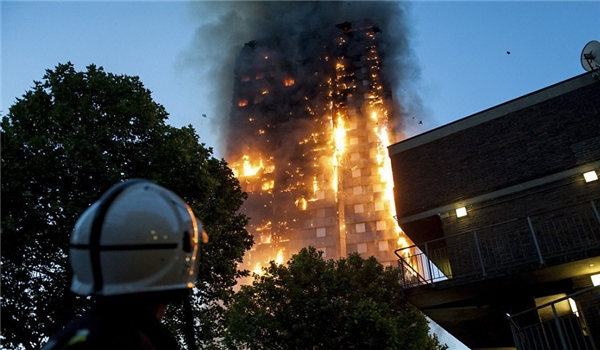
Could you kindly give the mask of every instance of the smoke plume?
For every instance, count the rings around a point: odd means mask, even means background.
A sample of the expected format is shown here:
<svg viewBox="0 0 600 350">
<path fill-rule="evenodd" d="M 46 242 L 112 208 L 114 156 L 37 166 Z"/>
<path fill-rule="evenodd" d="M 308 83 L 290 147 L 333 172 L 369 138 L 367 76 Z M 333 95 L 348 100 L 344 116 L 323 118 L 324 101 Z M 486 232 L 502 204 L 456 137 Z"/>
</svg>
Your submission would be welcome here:
<svg viewBox="0 0 600 350">
<path fill-rule="evenodd" d="M 215 111 L 210 111 L 214 130 L 222 134 L 232 105 L 233 71 L 236 57 L 245 43 L 277 35 L 286 38 L 287 47 L 282 50 L 292 58 L 298 46 L 294 44 L 301 34 L 312 31 L 325 30 L 343 22 L 365 19 L 369 20 L 381 29 L 382 74 L 392 88 L 395 102 L 395 114 L 390 120 L 396 132 L 395 142 L 401 137 L 402 127 L 407 115 L 411 115 L 411 120 L 420 109 L 420 101 L 411 93 L 410 85 L 419 75 L 417 67 L 412 63 L 413 57 L 410 46 L 408 3 L 387 1 L 330 1 L 268 1 L 262 2 L 246 1 L 236 2 L 224 1 L 208 2 L 201 1 L 192 3 L 192 12 L 199 22 L 191 48 L 186 57 L 187 65 L 200 75 L 202 83 L 210 87 L 211 93 L 210 99 L 215 107 Z M 221 137 L 221 144 L 217 146 L 224 150 L 225 139 Z"/>
</svg>

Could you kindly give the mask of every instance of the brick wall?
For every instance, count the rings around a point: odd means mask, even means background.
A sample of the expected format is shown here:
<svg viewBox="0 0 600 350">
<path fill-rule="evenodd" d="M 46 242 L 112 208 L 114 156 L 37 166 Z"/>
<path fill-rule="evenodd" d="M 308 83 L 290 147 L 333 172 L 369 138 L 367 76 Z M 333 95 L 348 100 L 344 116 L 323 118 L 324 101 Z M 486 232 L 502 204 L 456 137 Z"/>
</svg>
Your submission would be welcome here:
<svg viewBox="0 0 600 350">
<path fill-rule="evenodd" d="M 394 177 L 396 210 L 400 225 L 430 260 L 424 259 L 415 252 L 406 259 L 430 285 L 408 286 L 407 295 L 410 301 L 421 306 L 436 323 L 459 334 L 462 329 L 477 329 L 477 333 L 509 329 L 509 322 L 496 316 L 523 312 L 533 307 L 534 298 L 544 298 L 559 294 L 568 295 L 574 291 L 578 277 L 589 279 L 589 275 L 600 272 L 600 223 L 598 218 L 600 206 L 600 181 L 586 183 L 582 175 L 583 171 L 594 170 L 600 174 L 600 82 L 587 73 L 395 144 L 389 147 Z M 600 296 L 597 291 L 591 296 L 577 298 L 582 308 L 597 304 Z M 458 218 L 453 210 L 461 206 L 467 207 L 468 216 Z M 588 330 L 598 333 L 598 319 L 589 318 Z M 434 266 L 443 272 L 446 279 L 435 280 Z M 466 309 L 481 311 L 477 317 L 465 316 Z M 509 332 L 496 346 L 508 346 Z M 533 308 L 532 319 L 539 323 L 537 311 Z M 459 305 L 465 308 L 453 310 L 448 305 Z M 597 307 L 587 309 L 597 312 Z"/>
<path fill-rule="evenodd" d="M 470 128 L 458 131 L 406 151 L 391 155 L 394 176 L 396 204 L 398 216 L 403 217 L 496 190 L 562 171 L 586 162 L 600 160 L 600 83 L 595 83 L 515 111 Z"/>
<path fill-rule="evenodd" d="M 559 257 L 564 260 L 576 259 L 585 243 L 600 245 L 599 226 L 593 212 L 592 200 L 600 201 L 600 181 L 585 183 L 580 172 L 520 189 L 524 183 L 536 181 L 600 159 L 600 81 L 546 99 L 538 103 L 526 103 L 533 96 L 524 96 L 516 104 L 521 107 L 463 128 L 450 126 L 442 127 L 454 130 L 430 141 L 391 155 L 394 174 L 396 207 L 400 220 L 426 212 L 432 215 L 439 215 L 441 223 L 436 237 L 427 234 L 437 229 L 424 219 L 406 220 L 407 234 L 417 243 L 438 238 L 455 236 L 438 243 L 455 277 L 493 274 L 495 269 L 505 274 L 507 269 L 529 269 L 545 261 Z M 451 205 L 465 201 L 469 216 L 457 218 Z M 491 110 L 466 118 L 484 118 Z M 516 189 L 508 193 L 501 192 L 511 186 Z M 476 196 L 481 199 L 468 202 Z M 569 257 L 568 250 L 576 252 Z M 434 211 L 441 208 L 446 211 Z"/>
</svg>

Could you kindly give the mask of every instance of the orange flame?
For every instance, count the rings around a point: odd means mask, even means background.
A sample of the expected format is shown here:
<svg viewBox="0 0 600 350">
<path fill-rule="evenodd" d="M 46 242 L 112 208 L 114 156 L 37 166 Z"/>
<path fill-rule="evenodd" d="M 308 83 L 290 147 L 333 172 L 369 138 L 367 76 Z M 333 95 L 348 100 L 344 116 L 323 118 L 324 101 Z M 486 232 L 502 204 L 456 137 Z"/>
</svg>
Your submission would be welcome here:
<svg viewBox="0 0 600 350">
<path fill-rule="evenodd" d="M 346 132 L 344 119 L 341 114 L 338 114 L 336 121 L 334 125 L 333 134 L 334 140 L 334 152 L 333 159 L 334 173 L 332 179 L 332 187 L 335 193 L 339 192 L 338 191 L 338 183 L 339 169 L 341 166 L 341 160 L 343 156 L 345 149 Z"/>
<path fill-rule="evenodd" d="M 303 197 L 296 200 L 295 203 L 299 210 L 303 211 L 307 210 L 307 200 Z"/>
<path fill-rule="evenodd" d="M 387 147 L 390 143 L 389 136 L 389 132 L 387 126 L 387 111 L 384 110 L 380 111 L 371 111 L 371 117 L 376 123 L 376 127 L 374 128 L 374 132 L 377 136 L 378 140 L 378 146 L 376 150 L 376 159 L 379 167 L 378 172 L 383 187 L 383 200 L 390 205 L 388 209 L 391 212 L 387 215 L 395 216 L 395 209 L 393 187 L 393 175 L 391 167 L 391 162 L 386 152 Z M 396 232 L 398 237 L 397 244 L 398 247 L 409 247 L 413 244 L 400 227 L 396 224 Z M 410 254 L 407 250 L 405 254 Z"/>
<path fill-rule="evenodd" d="M 391 164 L 387 151 L 390 141 L 388 126 L 388 116 L 378 76 L 379 66 L 377 51 L 373 48 L 366 56 L 369 65 L 364 71 L 364 80 L 355 79 L 352 67 L 346 68 L 344 64 L 351 61 L 325 57 L 325 61 L 335 61 L 336 76 L 323 78 L 322 88 L 329 99 L 326 115 L 320 115 L 322 104 L 307 104 L 306 111 L 316 122 L 329 124 L 329 129 L 307 135 L 298 141 L 299 149 L 303 151 L 302 156 L 311 161 L 315 169 L 310 170 L 290 163 L 281 166 L 279 171 L 285 171 L 286 181 L 278 184 L 277 190 L 285 193 L 285 200 L 294 202 L 297 209 L 304 212 L 296 218 L 289 218 L 290 224 L 298 222 L 311 214 L 312 207 L 321 208 L 318 200 L 330 200 L 329 195 L 335 196 L 335 205 L 345 205 L 342 194 L 349 190 L 356 194 L 362 194 L 362 188 L 355 185 L 354 179 L 347 189 L 340 188 L 348 183 L 340 180 L 345 172 L 356 171 L 357 176 L 367 176 L 367 171 L 361 172 L 361 166 L 343 169 L 358 159 L 363 163 L 362 153 L 370 150 L 372 159 L 364 159 L 364 164 L 368 164 L 369 185 L 379 198 L 373 203 L 377 218 L 377 230 L 386 230 L 384 241 L 395 239 L 397 247 L 408 247 L 413 245 L 409 238 L 398 225 L 390 222 L 395 215 L 395 208 Z M 262 269 L 278 249 L 274 262 L 282 265 L 284 257 L 284 249 L 279 249 L 291 226 L 286 222 L 278 222 L 274 225 L 263 222 L 262 226 L 254 226 L 258 244 L 269 244 L 261 247 L 269 249 L 255 266 L 254 272 L 260 275 L 265 274 Z M 244 155 L 234 169 L 235 174 L 254 186 L 261 186 L 263 191 L 275 191 L 275 184 L 271 176 L 264 175 L 275 171 L 274 160 L 259 157 Z M 359 148 L 363 131 L 356 133 L 357 124 L 364 125 L 365 121 L 369 125 L 367 144 L 376 146 L 368 150 Z M 346 231 L 345 212 L 339 211 L 337 221 L 340 231 Z M 283 76 L 279 83 L 285 86 L 293 86 L 295 82 L 293 77 Z M 264 74 L 260 71 L 254 78 L 262 79 Z M 256 91 L 265 95 L 270 92 L 266 89 Z M 369 90 L 356 89 L 360 83 Z M 265 129 L 257 129 L 259 134 L 266 134 Z M 361 213 L 368 207 L 361 204 Z M 343 44 L 346 40 L 341 37 L 338 43 Z M 370 167 L 377 167 L 376 173 L 371 171 Z M 310 100 L 310 96 L 304 96 L 304 100 Z M 344 153 L 356 152 L 347 156 Z M 361 101 L 366 101 L 361 105 L 357 105 Z M 268 260 L 264 260 L 265 256 L 270 256 Z M 314 223 L 318 229 L 320 224 Z M 245 105 L 252 102 L 244 101 Z M 248 266 L 254 266 L 253 261 Z M 405 250 L 407 255 L 411 253 Z"/>
<path fill-rule="evenodd" d="M 262 190 L 267 191 L 272 190 L 274 187 L 274 181 L 272 180 L 267 180 L 269 181 L 264 181 L 261 186 Z"/>
<path fill-rule="evenodd" d="M 236 177 L 251 177 L 256 175 L 260 170 L 264 168 L 262 157 L 258 162 L 258 165 L 255 161 L 254 163 L 250 161 L 250 157 L 247 155 L 243 155 L 240 162 L 236 162 L 238 163 L 233 164 L 232 169 Z"/>
<path fill-rule="evenodd" d="M 278 265 L 282 265 L 284 261 L 283 249 L 280 249 L 277 254 L 277 256 L 275 260 L 275 263 Z"/>
<path fill-rule="evenodd" d="M 261 266 L 260 263 L 256 263 L 254 269 L 253 268 L 253 273 L 258 275 L 261 276 L 264 274 L 264 271 L 263 271 Z"/>
</svg>

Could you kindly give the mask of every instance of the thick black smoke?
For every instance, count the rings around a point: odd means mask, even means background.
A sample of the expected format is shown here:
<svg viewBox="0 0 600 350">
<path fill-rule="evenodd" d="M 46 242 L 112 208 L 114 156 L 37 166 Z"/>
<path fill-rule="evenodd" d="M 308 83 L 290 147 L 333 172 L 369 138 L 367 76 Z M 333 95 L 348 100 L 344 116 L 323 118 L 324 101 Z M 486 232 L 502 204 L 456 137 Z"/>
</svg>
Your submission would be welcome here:
<svg viewBox="0 0 600 350">
<path fill-rule="evenodd" d="M 414 118 L 420 109 L 420 102 L 410 87 L 419 74 L 417 67 L 413 63 L 413 55 L 410 45 L 409 4 L 405 2 L 379 1 L 266 1 L 262 2 L 246 1 L 236 2 L 230 1 L 200 2 L 192 2 L 192 9 L 199 22 L 191 48 L 186 58 L 187 65 L 200 75 L 203 84 L 211 89 L 210 99 L 216 107 L 212 120 L 214 128 L 219 132 L 223 131 L 222 126 L 226 125 L 232 101 L 233 79 L 233 70 L 236 56 L 246 42 L 276 35 L 285 36 L 288 46 L 286 54 L 293 55 L 296 48 L 295 41 L 303 32 L 329 29 L 340 23 L 365 19 L 370 20 L 381 29 L 382 38 L 380 48 L 384 54 L 381 73 L 392 87 L 396 106 L 394 120 L 397 134 L 401 134 L 402 119 Z M 224 149 L 224 141 L 222 137 L 220 148 Z"/>
</svg>

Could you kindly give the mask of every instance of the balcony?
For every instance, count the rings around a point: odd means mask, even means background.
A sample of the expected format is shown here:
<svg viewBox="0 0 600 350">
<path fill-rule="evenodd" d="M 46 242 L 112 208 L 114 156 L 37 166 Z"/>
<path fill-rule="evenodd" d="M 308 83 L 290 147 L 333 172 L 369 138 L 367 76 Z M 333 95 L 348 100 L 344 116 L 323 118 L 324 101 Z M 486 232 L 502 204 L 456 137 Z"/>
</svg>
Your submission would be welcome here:
<svg viewBox="0 0 600 350">
<path fill-rule="evenodd" d="M 510 220 L 479 228 L 475 230 L 458 234 L 396 250 L 395 254 L 399 257 L 399 265 L 402 270 L 402 282 L 405 288 L 409 288 L 421 285 L 452 281 L 456 283 L 467 283 L 471 281 L 504 276 L 567 263 L 589 257 L 597 257 L 600 252 L 600 216 L 597 203 L 599 198 L 591 201 L 552 211 Z"/>
<path fill-rule="evenodd" d="M 503 221 L 458 234 L 444 237 L 396 250 L 401 271 L 401 278 L 406 299 L 471 349 L 491 349 L 514 348 L 515 342 L 508 315 L 516 314 L 537 306 L 540 301 L 549 296 L 556 298 L 573 293 L 587 286 L 575 286 L 574 280 L 586 280 L 591 285 L 588 275 L 600 273 L 600 197 L 593 200 L 562 207 L 558 209 Z M 599 304 L 600 293 L 594 293 L 594 303 Z"/>
<path fill-rule="evenodd" d="M 600 305 L 594 297 L 600 293 L 600 286 L 593 286 L 564 297 L 514 315 L 509 315 L 509 321 L 517 349 L 540 350 L 563 350 L 567 349 L 580 350 L 599 350 L 600 344 L 598 339 L 600 331 L 598 327 L 600 318 Z M 576 303 L 575 300 L 592 301 L 587 303 Z"/>
</svg>

